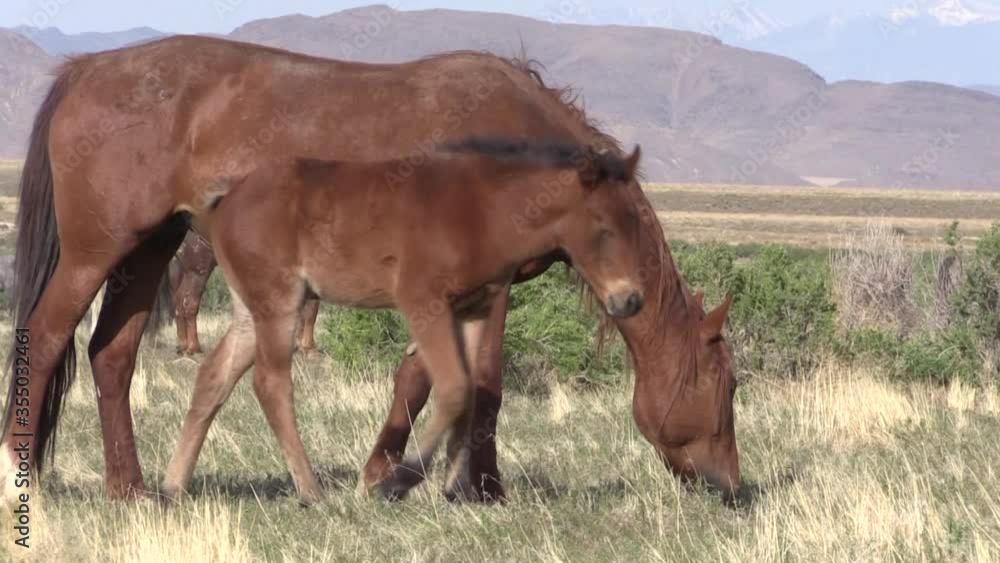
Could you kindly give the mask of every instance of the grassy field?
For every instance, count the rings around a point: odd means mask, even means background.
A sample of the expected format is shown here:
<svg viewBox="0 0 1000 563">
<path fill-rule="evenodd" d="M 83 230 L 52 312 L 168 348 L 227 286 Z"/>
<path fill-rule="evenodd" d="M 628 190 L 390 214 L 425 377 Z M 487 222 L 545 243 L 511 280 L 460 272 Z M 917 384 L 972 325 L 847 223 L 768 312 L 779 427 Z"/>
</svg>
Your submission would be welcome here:
<svg viewBox="0 0 1000 563">
<path fill-rule="evenodd" d="M 727 508 L 707 492 L 682 486 L 667 474 L 631 423 L 629 382 L 594 392 L 553 385 L 542 395 L 507 394 L 499 432 L 500 462 L 512 498 L 506 506 L 454 505 L 440 497 L 440 474 L 405 502 L 392 503 L 355 496 L 356 475 L 375 436 L 390 395 L 390 375 L 376 366 L 361 373 L 343 373 L 325 359 L 296 361 L 297 411 L 307 449 L 325 484 L 329 501 L 310 510 L 298 507 L 281 457 L 247 382 L 241 383 L 214 426 L 196 472 L 196 493 L 169 510 L 152 503 L 136 505 L 107 502 L 103 497 L 100 431 L 87 367 L 69 397 L 55 468 L 44 485 L 45 500 L 32 506 L 32 549 L 13 552 L 18 561 L 189 562 L 247 561 L 432 560 L 876 561 L 901 560 L 996 561 L 1000 556 L 1000 494 L 994 486 L 999 476 L 1000 395 L 995 388 L 896 386 L 876 372 L 825 365 L 805 381 L 791 383 L 758 378 L 738 389 L 737 426 L 747 491 L 739 508 Z M 192 360 L 174 358 L 171 337 L 162 337 L 142 350 L 132 394 L 140 453 L 150 485 L 158 482 L 169 458 L 187 404 L 196 366 Z M 203 324 L 210 342 L 222 334 L 221 318 L 207 318 Z"/>
</svg>

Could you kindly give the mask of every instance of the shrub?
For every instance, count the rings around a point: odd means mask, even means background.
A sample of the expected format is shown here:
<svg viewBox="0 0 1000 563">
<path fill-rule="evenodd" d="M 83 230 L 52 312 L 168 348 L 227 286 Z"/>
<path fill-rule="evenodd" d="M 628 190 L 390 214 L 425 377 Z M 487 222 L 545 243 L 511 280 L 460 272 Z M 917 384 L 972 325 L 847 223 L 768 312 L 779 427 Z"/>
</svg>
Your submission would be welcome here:
<svg viewBox="0 0 1000 563">
<path fill-rule="evenodd" d="M 407 326 L 401 315 L 396 310 L 367 310 L 336 306 L 330 306 L 323 318 L 322 330 L 318 331 L 318 344 L 340 364 L 349 369 L 356 369 L 366 367 L 373 363 L 392 368 L 400 361 L 408 342 Z"/>
<path fill-rule="evenodd" d="M 982 365 L 975 336 L 967 327 L 959 325 L 942 330 L 927 330 L 904 337 L 886 330 L 877 328 L 864 328 L 848 332 L 843 340 L 837 343 L 837 351 L 842 358 L 855 361 L 863 361 L 885 367 L 891 378 L 905 382 L 918 381 L 945 384 L 954 379 L 975 381 L 981 371 Z"/>
<path fill-rule="evenodd" d="M 828 261 L 818 259 L 794 260 L 784 247 L 766 246 L 756 258 L 736 268 L 731 288 L 735 296 L 730 315 L 732 340 L 738 362 L 737 367 L 742 372 L 767 372 L 788 377 L 799 377 L 814 366 L 832 342 L 836 309 L 831 296 Z"/>
<path fill-rule="evenodd" d="M 689 287 L 706 291 L 706 303 L 718 303 L 727 292 L 735 295 L 729 318 L 729 340 L 735 355 L 737 371 L 741 374 L 767 372 L 795 378 L 815 364 L 832 339 L 835 308 L 831 298 L 828 265 L 822 256 L 814 253 L 798 253 L 794 257 L 788 248 L 775 246 L 758 247 L 756 254 L 738 260 L 735 248 L 720 244 L 695 245 L 675 244 L 675 254 L 678 267 Z"/>
<path fill-rule="evenodd" d="M 598 353 L 595 340 L 599 319 L 598 314 L 586 311 L 576 284 L 563 272 L 551 270 L 532 281 L 514 286 L 509 304 L 504 347 L 505 362 L 511 382 L 524 388 L 534 388 L 545 382 L 533 380 L 552 371 L 560 380 L 581 383 L 595 383 L 606 382 L 618 376 L 626 364 L 624 346 L 616 338 L 602 354 Z"/>
<path fill-rule="evenodd" d="M 685 281 L 692 290 L 705 291 L 706 303 L 717 303 L 724 297 L 726 292 L 733 289 L 735 276 L 735 267 L 737 258 L 736 249 L 727 245 L 715 243 L 694 246 L 683 243 L 673 243 L 673 247 L 676 264 Z"/>
<path fill-rule="evenodd" d="M 220 268 L 216 268 L 212 273 L 207 283 L 202 297 L 201 308 L 202 311 L 219 313 L 223 312 L 227 314 L 231 311 L 230 296 L 229 290 L 223 274 Z"/>
<path fill-rule="evenodd" d="M 979 338 L 987 342 L 996 342 L 1000 335 L 1000 223 L 994 225 L 977 243 L 974 252 L 965 265 L 965 280 L 954 296 L 955 313 L 957 317 L 956 321 L 968 324 Z"/>
<path fill-rule="evenodd" d="M 841 324 L 849 330 L 864 326 L 885 327 L 901 332 L 906 332 L 918 322 L 917 308 L 914 303 L 914 256 L 905 247 L 903 237 L 883 222 L 870 222 L 860 236 L 849 236 L 846 248 L 835 252 L 832 257 L 833 287 Z"/>
</svg>

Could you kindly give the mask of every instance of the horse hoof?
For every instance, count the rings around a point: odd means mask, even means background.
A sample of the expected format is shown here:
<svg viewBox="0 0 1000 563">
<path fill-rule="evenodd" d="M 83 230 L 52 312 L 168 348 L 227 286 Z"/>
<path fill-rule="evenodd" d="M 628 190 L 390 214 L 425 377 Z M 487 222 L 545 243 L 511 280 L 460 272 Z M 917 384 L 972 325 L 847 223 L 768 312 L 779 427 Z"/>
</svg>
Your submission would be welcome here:
<svg viewBox="0 0 1000 563">
<path fill-rule="evenodd" d="M 391 477 L 377 486 L 384 499 L 392 501 L 397 501 L 405 499 L 411 489 L 423 482 L 425 480 L 425 476 L 420 468 L 412 464 L 405 463 L 394 466 Z"/>
<path fill-rule="evenodd" d="M 316 506 L 320 504 L 324 501 L 324 494 L 317 492 L 307 493 L 300 494 L 298 500 L 300 507 L 304 508 L 308 508 Z"/>
</svg>

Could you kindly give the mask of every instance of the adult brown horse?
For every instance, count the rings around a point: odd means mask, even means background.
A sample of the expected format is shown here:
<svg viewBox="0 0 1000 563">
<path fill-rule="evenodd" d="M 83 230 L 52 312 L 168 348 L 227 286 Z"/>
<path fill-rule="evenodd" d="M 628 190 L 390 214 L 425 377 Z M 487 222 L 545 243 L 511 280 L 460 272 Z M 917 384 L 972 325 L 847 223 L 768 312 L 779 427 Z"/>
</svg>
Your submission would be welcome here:
<svg viewBox="0 0 1000 563">
<path fill-rule="evenodd" d="M 350 161 L 409 157 L 387 180 L 390 186 L 411 173 L 437 145 L 477 133 L 590 144 L 614 142 L 591 126 L 581 113 L 524 66 L 476 52 L 450 54 L 399 65 L 371 65 L 339 62 L 211 38 L 177 36 L 143 45 L 75 58 L 62 67 L 36 117 L 21 184 L 14 298 L 15 324 L 31 334 L 31 379 L 12 378 L 8 395 L 0 467 L 4 496 L 9 499 L 18 492 L 15 482 L 20 461 L 37 470 L 53 445 L 52 437 L 74 369 L 73 331 L 101 283 L 113 274 L 129 282 L 104 308 L 89 347 L 104 441 L 105 479 L 108 494 L 116 498 L 145 491 L 133 435 L 129 389 L 138 346 L 161 277 L 187 230 L 181 212 L 190 212 L 196 226 L 217 196 L 227 194 L 231 179 L 247 174 L 261 158 L 299 154 Z M 677 395 L 691 380 L 692 369 L 656 330 L 666 326 L 670 302 L 654 301 L 657 311 L 620 326 L 637 363 L 635 413 L 643 433 L 677 470 L 691 466 L 721 483 L 739 483 L 734 434 L 731 423 L 731 400 L 705 402 L 717 385 L 728 389 L 732 374 L 698 371 L 701 389 L 690 403 Z M 496 374 L 485 375 L 481 368 L 496 369 L 498 361 L 486 361 L 476 369 L 478 428 L 492 428 L 491 414 L 499 404 Z M 673 286 L 657 268 L 665 252 L 660 227 L 647 226 L 650 253 L 647 287 Z M 499 354 L 505 303 L 498 298 L 488 326 L 489 357 Z M 545 269 L 555 257 L 534 263 L 527 276 Z M 16 410 L 26 394 L 31 398 L 26 417 Z M 644 199 L 637 182 L 629 187 L 637 199 Z M 684 423 L 674 427 L 665 424 L 668 418 Z"/>
<path fill-rule="evenodd" d="M 195 231 L 190 231 L 185 238 L 173 261 L 169 265 L 168 276 L 174 308 L 177 336 L 177 352 L 182 355 L 191 356 L 203 353 L 198 334 L 197 318 L 208 281 L 217 264 L 211 244 Z M 308 299 L 304 307 L 298 341 L 298 349 L 307 355 L 316 352 L 315 327 L 319 309 L 319 301 L 315 299 Z"/>
<path fill-rule="evenodd" d="M 507 289 L 523 262 L 564 251 L 613 318 L 627 318 L 639 312 L 643 299 L 636 277 L 641 268 L 638 250 L 639 214 L 624 187 L 634 180 L 639 161 L 639 149 L 628 159 L 573 145 L 514 143 L 501 139 L 470 139 L 437 152 L 392 190 L 378 188 L 402 163 L 398 160 L 365 163 L 292 159 L 263 162 L 205 218 L 213 245 L 233 292 L 234 320 L 222 341 L 200 369 L 190 408 L 162 489 L 169 497 L 188 487 L 194 464 L 212 420 L 242 375 L 255 363 L 254 390 L 277 437 L 303 504 L 313 504 L 323 496 L 296 429 L 292 397 L 291 363 L 295 330 L 308 294 L 357 308 L 399 308 L 428 368 L 436 407 L 415 455 L 395 467 L 395 475 L 383 485 L 385 495 L 399 499 L 423 479 L 443 438 L 448 435 L 448 497 L 474 496 L 467 470 L 470 425 L 475 393 L 469 369 L 482 345 L 478 338 L 499 291 Z M 529 222 L 512 221 L 526 203 L 544 198 L 545 203 Z"/>
</svg>

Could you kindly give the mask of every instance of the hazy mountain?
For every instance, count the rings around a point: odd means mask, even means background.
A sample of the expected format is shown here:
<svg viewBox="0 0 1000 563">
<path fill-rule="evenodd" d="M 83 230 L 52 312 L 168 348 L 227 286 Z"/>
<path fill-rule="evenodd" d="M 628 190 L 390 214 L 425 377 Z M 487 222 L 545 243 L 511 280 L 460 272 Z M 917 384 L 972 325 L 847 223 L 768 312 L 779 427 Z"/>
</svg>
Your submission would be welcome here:
<svg viewBox="0 0 1000 563">
<path fill-rule="evenodd" d="M 20 158 L 23 154 L 36 108 L 44 96 L 51 79 L 48 73 L 55 63 L 55 59 L 46 54 L 40 47 L 18 34 L 8 30 L 0 29 L 0 158 Z"/>
<path fill-rule="evenodd" d="M 975 85 L 968 86 L 969 90 L 970 89 L 991 94 L 995 96 L 1000 97 L 1000 85 L 988 85 L 979 84 Z"/>
<path fill-rule="evenodd" d="M 24 26 L 17 26 L 14 31 L 30 39 L 47 53 L 53 55 L 93 52 L 112 49 L 161 37 L 167 34 L 154 29 L 145 27 L 116 32 L 105 33 L 91 32 L 75 34 L 66 34 L 56 28 L 48 28 L 40 29 Z"/>
<path fill-rule="evenodd" d="M 1000 166 L 995 157 L 1000 150 L 1000 97 L 938 84 L 911 82 L 890 85 L 858 81 L 830 83 L 808 67 L 791 59 L 730 46 L 707 35 L 649 27 L 598 26 L 552 23 L 515 16 L 441 10 L 397 12 L 385 7 L 368 7 L 320 17 L 290 16 L 251 22 L 232 32 L 232 38 L 330 57 L 375 62 L 403 61 L 434 53 L 458 49 L 489 50 L 508 57 L 525 52 L 545 64 L 545 75 L 551 84 L 575 86 L 589 113 L 626 144 L 640 143 L 645 147 L 647 177 L 657 181 L 780 184 L 801 183 L 803 177 L 840 178 L 847 183 L 885 186 L 898 185 L 970 189 L 1000 188 Z M 6 145 L 0 145 L 0 154 L 22 154 L 27 127 L 22 126 Z M 786 27 L 764 38 L 792 32 Z M 36 67 L 50 62 L 43 54 Z M 7 91 L 6 82 L 0 80 L 0 91 Z"/>
</svg>

